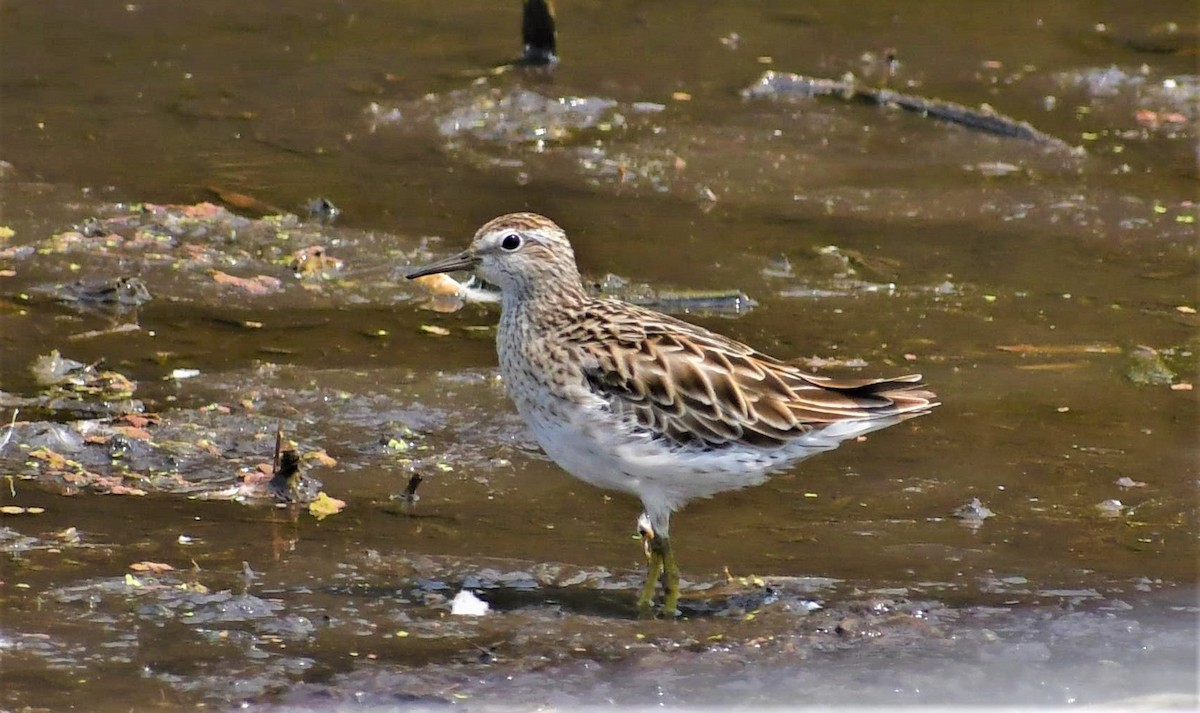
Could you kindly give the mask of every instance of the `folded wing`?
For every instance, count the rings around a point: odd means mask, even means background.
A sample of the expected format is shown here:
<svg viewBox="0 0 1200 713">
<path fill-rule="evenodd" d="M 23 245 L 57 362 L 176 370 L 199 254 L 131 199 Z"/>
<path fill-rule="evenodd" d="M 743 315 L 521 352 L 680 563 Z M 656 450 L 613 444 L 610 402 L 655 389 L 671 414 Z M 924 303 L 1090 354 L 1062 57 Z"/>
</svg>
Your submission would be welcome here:
<svg viewBox="0 0 1200 713">
<path fill-rule="evenodd" d="M 835 379 L 812 375 L 700 327 L 646 310 L 630 310 L 628 304 L 610 311 L 600 302 L 591 318 L 575 322 L 579 327 L 567 336 L 583 358 L 585 378 L 590 389 L 608 401 L 612 408 L 679 444 L 715 448 L 738 445 L 762 448 L 782 447 L 795 438 L 831 423 L 921 415 L 936 405 L 935 395 L 922 387 L 920 374 L 887 379 Z"/>
</svg>

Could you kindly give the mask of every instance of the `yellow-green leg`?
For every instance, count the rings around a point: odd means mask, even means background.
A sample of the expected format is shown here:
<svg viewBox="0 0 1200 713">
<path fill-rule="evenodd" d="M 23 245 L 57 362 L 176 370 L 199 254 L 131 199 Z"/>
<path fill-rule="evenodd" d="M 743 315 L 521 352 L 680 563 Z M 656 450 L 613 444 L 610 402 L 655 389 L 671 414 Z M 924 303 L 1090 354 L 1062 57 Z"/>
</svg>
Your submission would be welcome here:
<svg viewBox="0 0 1200 713">
<path fill-rule="evenodd" d="M 644 552 L 647 559 L 647 572 L 643 587 L 637 602 L 638 616 L 647 617 L 651 616 L 654 596 L 660 575 L 663 570 L 663 560 L 660 548 L 656 546 L 657 537 L 649 517 L 645 512 L 638 517 L 637 530 L 642 542 Z"/>
<path fill-rule="evenodd" d="M 637 602 L 638 612 L 643 615 L 649 614 L 651 610 L 658 580 L 663 570 L 663 558 L 651 540 L 646 540 L 645 544 L 648 564 L 646 578 Z"/>
<path fill-rule="evenodd" d="M 677 614 L 677 605 L 680 593 L 680 576 L 669 539 L 665 534 L 667 528 L 669 513 L 659 520 L 656 527 L 648 513 L 643 513 L 638 520 L 638 530 L 648 562 L 646 578 L 637 602 L 639 616 L 650 616 L 652 612 L 653 602 L 657 587 L 661 579 L 664 594 L 662 616 L 673 617 Z"/>
<path fill-rule="evenodd" d="M 648 562 L 646 578 L 637 602 L 638 612 L 645 617 L 651 613 L 657 586 L 661 580 L 664 593 L 662 615 L 666 617 L 672 617 L 676 615 L 680 589 L 680 575 L 674 557 L 669 538 L 643 533 L 643 543 Z"/>
<path fill-rule="evenodd" d="M 677 613 L 677 605 L 680 593 L 680 575 L 668 537 L 657 537 L 662 563 L 662 574 L 664 595 L 662 613 L 664 617 L 674 617 Z"/>
</svg>

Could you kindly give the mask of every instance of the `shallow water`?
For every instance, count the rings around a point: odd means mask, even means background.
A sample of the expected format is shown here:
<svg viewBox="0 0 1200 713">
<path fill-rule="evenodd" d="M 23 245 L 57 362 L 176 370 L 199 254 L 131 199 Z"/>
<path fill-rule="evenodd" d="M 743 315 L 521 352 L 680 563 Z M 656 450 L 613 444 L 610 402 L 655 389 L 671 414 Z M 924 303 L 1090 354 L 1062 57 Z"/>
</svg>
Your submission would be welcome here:
<svg viewBox="0 0 1200 713">
<path fill-rule="evenodd" d="M 518 8 L 477 2 L 433 8 L 411 3 L 115 4 L 88 8 L 14 0 L 3 7 L 0 223 L 16 233 L 0 243 L 0 376 L 5 424 L 22 408 L 1 455 L 4 505 L 45 511 L 1 516 L 4 707 L 77 708 L 105 697 L 113 707 L 368 704 L 703 704 L 714 681 L 724 702 L 888 704 L 915 702 L 1077 703 L 1133 698 L 1161 706 L 1195 704 L 1197 554 L 1196 263 L 1196 30 L 1191 5 L 978 6 L 761 3 L 560 6 L 562 64 L 552 76 L 487 72 L 517 52 Z M 763 486 L 692 504 L 672 522 L 686 585 L 684 621 L 643 623 L 630 618 L 642 559 L 632 532 L 639 504 L 568 479 L 538 452 L 496 381 L 489 305 L 437 314 L 401 275 L 408 266 L 461 248 L 484 219 L 522 208 L 550 214 L 569 230 L 589 279 L 618 275 L 640 290 L 745 292 L 755 308 L 689 317 L 783 358 L 863 364 L 829 373 L 922 373 L 944 402 L 937 411 L 804 463 Z M 983 102 L 1083 150 L 1041 147 L 836 99 L 743 98 L 766 69 L 880 82 L 878 56 L 890 46 L 902 60 L 893 88 L 974 106 Z M 125 374 L 157 423 L 112 422 L 44 399 L 28 367 L 51 350 Z M 269 461 L 277 424 L 304 454 L 324 449 L 337 465 L 304 464 L 346 510 L 325 519 L 239 495 L 246 473 Z M 155 300 L 124 312 L 55 299 L 60 283 L 137 275 Z M 215 201 L 211 185 L 305 217 L 261 222 L 254 208 L 141 211 L 140 204 Z M 345 263 L 323 277 L 296 278 L 288 256 L 314 244 Z M 497 610 L 477 621 L 447 614 L 460 587 L 476 588 Z M 321 195 L 343 210 L 333 226 L 306 217 L 305 204 Z M 278 280 L 260 294 L 215 281 L 213 272 Z M 31 453 L 41 446 L 70 455 L 82 470 L 55 470 Z M 411 512 L 394 499 L 414 471 L 425 476 Z M 988 677 L 1026 682 L 1047 666 L 1041 685 L 961 685 Z M 70 237 L 90 217 L 118 238 Z M 976 497 L 994 515 L 978 521 L 954 516 Z M 165 574 L 131 572 L 143 560 L 173 565 Z M 116 482 L 147 495 L 101 495 Z"/>
</svg>

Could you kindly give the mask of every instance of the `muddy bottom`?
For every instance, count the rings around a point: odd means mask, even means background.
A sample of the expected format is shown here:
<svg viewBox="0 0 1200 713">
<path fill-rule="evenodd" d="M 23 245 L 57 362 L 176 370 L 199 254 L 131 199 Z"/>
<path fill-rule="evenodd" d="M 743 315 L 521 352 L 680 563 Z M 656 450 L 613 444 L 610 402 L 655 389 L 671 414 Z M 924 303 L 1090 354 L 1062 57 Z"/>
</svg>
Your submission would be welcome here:
<svg viewBox="0 0 1200 713">
<path fill-rule="evenodd" d="M 641 620 L 632 612 L 640 575 L 631 568 L 582 567 L 558 562 L 429 554 L 431 538 L 453 537 L 431 512 L 392 516 L 391 528 L 365 547 L 357 542 L 362 525 L 332 518 L 316 522 L 291 507 L 261 508 L 153 497 L 108 500 L 102 517 L 86 498 L 71 499 L 41 515 L 37 536 L 6 526 L 0 533 L 5 553 L 5 699 L 35 708 L 66 709 L 87 698 L 90 710 L 254 703 L 291 710 L 455 704 L 561 708 L 582 705 L 793 705 L 929 703 L 1047 705 L 1112 703 L 1182 707 L 1196 704 L 1194 629 L 1195 591 L 1143 580 L 1118 593 L 1104 587 L 1032 592 L 1021 576 L 994 581 L 969 603 L 948 601 L 936 583 L 869 589 L 863 583 L 822 577 L 714 576 L 688 580 L 678 620 Z M 453 601 L 466 589 L 489 606 L 480 617 L 453 613 Z"/>
<path fill-rule="evenodd" d="M 814 1 L 799 9 L 740 2 L 561 5 L 560 64 L 552 72 L 495 68 L 519 53 L 519 4 L 297 0 L 284 5 L 99 3 L 83 14 L 58 3 L 8 0 L 0 55 L 0 571 L 0 706 L 6 710 L 297 709 L 876 704 L 1099 704 L 1195 708 L 1200 567 L 1197 262 L 1195 9 L 1190 3 L 958 6 Z M 568 230 L 589 289 L 679 315 L 823 375 L 873 378 L 920 372 L 942 403 L 935 411 L 810 460 L 760 486 L 689 504 L 671 523 L 684 588 L 680 619 L 638 619 L 633 612 L 645 562 L 634 528 L 641 504 L 568 478 L 541 452 L 506 398 L 495 364 L 495 292 L 475 282 L 408 283 L 409 268 L 459 251 L 483 221 L 517 209 L 546 213 Z M 977 120 L 958 124 L 912 106 L 953 107 Z M 992 118 L 1021 132 L 982 131 Z"/>
</svg>

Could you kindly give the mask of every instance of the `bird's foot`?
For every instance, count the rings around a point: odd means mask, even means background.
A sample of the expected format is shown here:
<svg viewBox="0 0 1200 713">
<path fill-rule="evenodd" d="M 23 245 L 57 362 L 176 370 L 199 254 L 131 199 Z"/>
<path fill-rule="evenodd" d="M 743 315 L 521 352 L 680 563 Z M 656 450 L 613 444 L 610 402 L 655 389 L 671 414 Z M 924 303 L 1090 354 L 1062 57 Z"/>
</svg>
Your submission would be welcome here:
<svg viewBox="0 0 1200 713">
<path fill-rule="evenodd" d="M 642 618 L 673 618 L 679 616 L 677 606 L 680 593 L 680 576 L 668 538 L 657 535 L 647 526 L 643 527 L 639 520 L 639 527 L 648 563 L 646 578 L 637 602 L 638 615 Z M 655 614 L 654 599 L 660 580 L 663 588 L 662 608 Z"/>
</svg>

